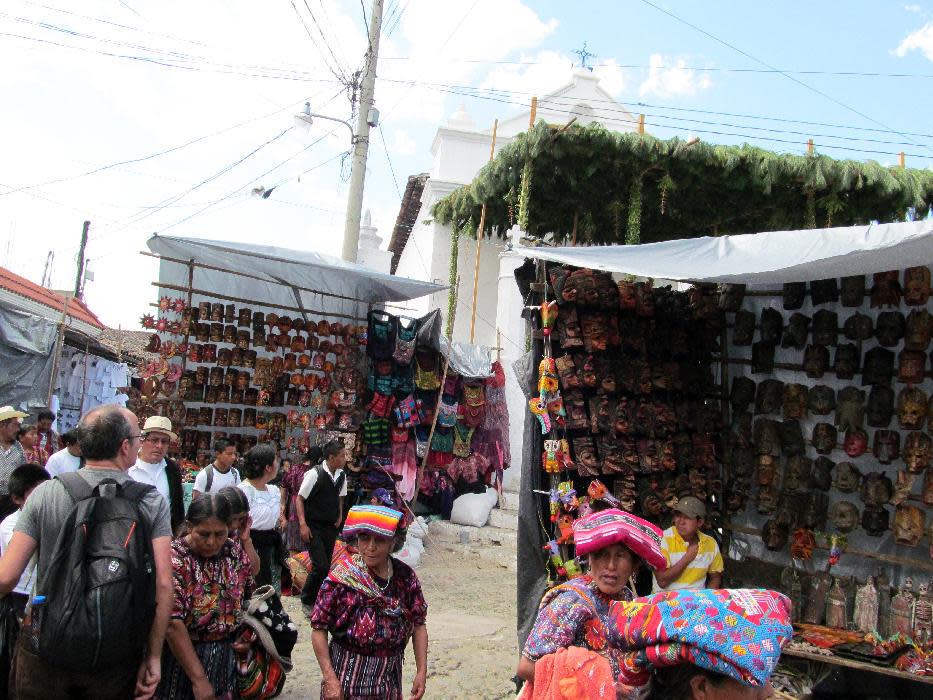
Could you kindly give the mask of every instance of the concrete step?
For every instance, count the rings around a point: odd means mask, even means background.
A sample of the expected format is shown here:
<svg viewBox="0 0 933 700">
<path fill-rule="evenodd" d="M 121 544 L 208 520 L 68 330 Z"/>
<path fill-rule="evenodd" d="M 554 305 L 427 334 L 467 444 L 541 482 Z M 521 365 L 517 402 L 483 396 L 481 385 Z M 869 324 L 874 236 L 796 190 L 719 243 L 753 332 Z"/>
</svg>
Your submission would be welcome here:
<svg viewBox="0 0 933 700">
<path fill-rule="evenodd" d="M 517 511 L 519 510 L 519 493 L 514 491 L 503 491 L 502 498 L 501 508 L 506 510 Z"/>
<path fill-rule="evenodd" d="M 518 526 L 518 512 L 513 510 L 499 509 L 494 508 L 490 513 L 488 525 L 493 527 L 511 530 L 517 530 Z"/>
<path fill-rule="evenodd" d="M 424 545 L 430 547 L 432 542 L 442 544 L 468 544 L 472 543 L 492 545 L 497 545 L 514 549 L 517 545 L 517 531 L 491 526 L 481 528 L 477 527 L 458 525 L 447 521 L 439 520 L 430 523 Z"/>
</svg>

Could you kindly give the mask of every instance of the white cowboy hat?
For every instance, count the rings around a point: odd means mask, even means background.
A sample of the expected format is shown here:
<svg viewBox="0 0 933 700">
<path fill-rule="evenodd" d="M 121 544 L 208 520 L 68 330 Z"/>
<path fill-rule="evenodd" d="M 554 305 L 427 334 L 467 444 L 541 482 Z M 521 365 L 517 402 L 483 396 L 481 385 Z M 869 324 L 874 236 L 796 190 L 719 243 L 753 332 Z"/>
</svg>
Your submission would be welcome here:
<svg viewBox="0 0 933 700">
<path fill-rule="evenodd" d="M 158 432 L 167 434 L 173 442 L 178 441 L 178 437 L 172 430 L 172 424 L 169 418 L 162 416 L 152 416 L 147 418 L 142 429 L 142 434 L 145 435 L 151 432 Z"/>
<path fill-rule="evenodd" d="M 24 412 L 15 410 L 12 406 L 9 405 L 0 407 L 0 422 L 15 418 L 20 419 L 26 418 L 29 414 Z"/>
</svg>

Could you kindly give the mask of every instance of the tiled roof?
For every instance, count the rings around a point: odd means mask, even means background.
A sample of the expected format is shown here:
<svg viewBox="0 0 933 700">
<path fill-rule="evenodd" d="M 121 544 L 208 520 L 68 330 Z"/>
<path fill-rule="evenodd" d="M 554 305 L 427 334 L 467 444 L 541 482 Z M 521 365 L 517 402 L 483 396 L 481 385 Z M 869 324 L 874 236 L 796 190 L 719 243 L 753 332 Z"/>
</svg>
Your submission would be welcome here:
<svg viewBox="0 0 933 700">
<path fill-rule="evenodd" d="M 50 308 L 54 313 L 49 316 L 57 321 L 63 311 L 65 302 L 65 295 L 38 285 L 21 276 L 14 273 L 6 268 L 0 267 L 0 288 L 7 290 L 17 295 Z M 88 307 L 82 301 L 72 298 L 68 305 L 68 316 L 74 319 L 103 330 L 104 325 Z"/>
<path fill-rule="evenodd" d="M 429 175 L 425 172 L 424 174 L 409 176 L 405 191 L 403 195 L 397 220 L 387 249 L 393 253 L 390 270 L 391 274 L 395 274 L 401 255 L 407 243 L 410 234 L 419 214 L 421 206 L 421 197 Z"/>
</svg>

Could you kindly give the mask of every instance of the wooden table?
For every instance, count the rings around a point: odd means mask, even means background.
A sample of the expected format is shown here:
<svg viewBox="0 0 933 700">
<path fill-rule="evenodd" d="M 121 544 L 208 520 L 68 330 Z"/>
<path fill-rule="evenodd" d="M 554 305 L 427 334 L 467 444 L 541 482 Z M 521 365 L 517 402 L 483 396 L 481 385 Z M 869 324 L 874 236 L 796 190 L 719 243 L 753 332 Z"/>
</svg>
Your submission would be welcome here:
<svg viewBox="0 0 933 700">
<path fill-rule="evenodd" d="M 824 655 L 805 651 L 789 650 L 782 651 L 782 658 L 790 657 L 847 668 L 881 674 L 909 681 L 933 685 L 933 676 L 921 676 L 903 672 L 893 667 L 879 665 L 833 655 Z"/>
</svg>

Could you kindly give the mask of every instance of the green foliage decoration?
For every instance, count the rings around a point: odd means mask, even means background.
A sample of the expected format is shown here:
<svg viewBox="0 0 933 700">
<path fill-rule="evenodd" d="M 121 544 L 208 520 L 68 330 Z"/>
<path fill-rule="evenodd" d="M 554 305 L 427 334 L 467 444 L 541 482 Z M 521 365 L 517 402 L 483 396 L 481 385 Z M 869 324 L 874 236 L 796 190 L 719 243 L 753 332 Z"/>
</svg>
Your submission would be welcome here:
<svg viewBox="0 0 933 700">
<path fill-rule="evenodd" d="M 647 135 L 611 132 L 598 125 L 574 126 L 559 134 L 541 120 L 530 131 L 520 135 L 479 172 L 473 181 L 435 204 L 432 212 L 437 221 L 475 236 L 475 228 L 465 226 L 470 219 L 477 220 L 485 202 L 487 230 L 502 238 L 510 227 L 510 205 L 514 218 L 515 196 L 518 192 L 517 223 L 532 236 L 552 234 L 558 242 L 570 237 L 575 212 L 579 221 L 577 240 L 579 244 L 617 244 L 637 236 L 641 243 L 690 237 L 806 228 L 815 225 L 844 226 L 902 219 L 908 206 L 923 211 L 933 202 L 933 172 L 927 170 L 890 168 L 873 161 L 838 160 L 819 154 L 804 156 L 778 153 L 747 145 L 729 146 L 698 142 L 690 144 L 679 139 L 661 140 Z M 630 196 L 640 188 L 640 211 Z M 623 207 L 626 225 L 619 226 Z"/>
</svg>

